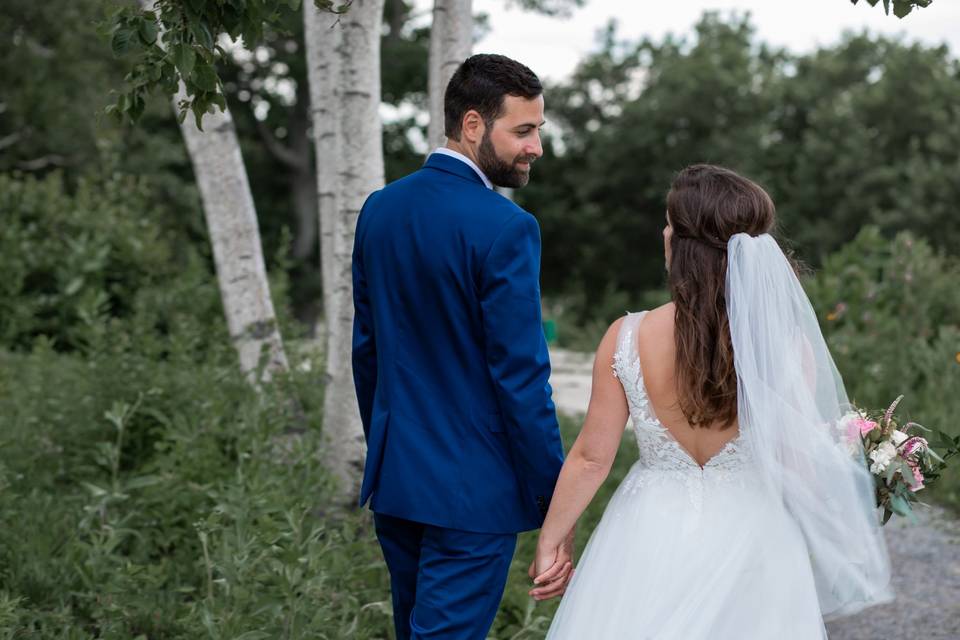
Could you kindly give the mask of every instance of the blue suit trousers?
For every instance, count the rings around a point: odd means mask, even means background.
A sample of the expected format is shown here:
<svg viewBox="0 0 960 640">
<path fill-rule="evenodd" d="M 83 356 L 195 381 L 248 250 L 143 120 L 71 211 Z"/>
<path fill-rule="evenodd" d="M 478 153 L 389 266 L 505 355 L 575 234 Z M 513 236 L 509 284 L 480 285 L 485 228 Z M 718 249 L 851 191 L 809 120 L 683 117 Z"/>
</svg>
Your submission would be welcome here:
<svg viewBox="0 0 960 640">
<path fill-rule="evenodd" d="M 497 612 L 516 545 L 517 534 L 493 534 L 469 532 L 429 525 L 375 512 L 374 519 L 376 532 L 390 573 L 395 626 L 397 640 L 483 640 L 487 635 Z"/>
</svg>

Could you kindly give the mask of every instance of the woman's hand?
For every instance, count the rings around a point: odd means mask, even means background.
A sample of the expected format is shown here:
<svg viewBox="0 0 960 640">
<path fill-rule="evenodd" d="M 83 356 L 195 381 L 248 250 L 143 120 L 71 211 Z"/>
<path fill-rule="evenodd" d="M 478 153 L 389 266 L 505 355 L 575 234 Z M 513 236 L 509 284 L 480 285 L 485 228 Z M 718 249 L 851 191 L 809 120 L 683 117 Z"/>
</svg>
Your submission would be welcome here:
<svg viewBox="0 0 960 640">
<path fill-rule="evenodd" d="M 538 542 L 535 558 L 531 564 L 528 574 L 534 582 L 534 587 L 529 591 L 529 595 L 540 601 L 563 595 L 573 575 L 573 544 L 575 529 L 571 529 L 567 536 L 558 544 L 551 543 L 541 538 Z"/>
</svg>

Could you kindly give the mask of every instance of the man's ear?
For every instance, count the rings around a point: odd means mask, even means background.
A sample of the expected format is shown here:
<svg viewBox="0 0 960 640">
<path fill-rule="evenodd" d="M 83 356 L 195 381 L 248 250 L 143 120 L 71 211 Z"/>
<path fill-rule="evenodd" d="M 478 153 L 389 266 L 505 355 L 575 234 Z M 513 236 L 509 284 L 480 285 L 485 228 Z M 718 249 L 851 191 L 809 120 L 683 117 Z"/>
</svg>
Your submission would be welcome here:
<svg viewBox="0 0 960 640">
<path fill-rule="evenodd" d="M 464 114 L 462 122 L 461 137 L 464 142 L 474 144 L 478 144 L 484 136 L 486 127 L 483 119 L 477 111 L 471 109 Z"/>
</svg>

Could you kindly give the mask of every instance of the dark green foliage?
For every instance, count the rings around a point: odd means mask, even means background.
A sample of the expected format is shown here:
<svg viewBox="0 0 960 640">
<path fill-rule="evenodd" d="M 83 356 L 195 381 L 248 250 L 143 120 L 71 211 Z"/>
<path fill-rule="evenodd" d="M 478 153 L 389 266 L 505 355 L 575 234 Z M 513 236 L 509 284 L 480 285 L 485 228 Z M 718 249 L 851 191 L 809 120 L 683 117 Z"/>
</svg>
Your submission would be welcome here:
<svg viewBox="0 0 960 640">
<path fill-rule="evenodd" d="M 115 11 L 106 27 L 109 31 L 111 50 L 116 57 L 133 56 L 134 64 L 125 79 L 126 88 L 106 111 L 134 121 L 138 120 L 145 107 L 147 97 L 156 91 L 169 98 L 177 93 L 179 81 L 184 83 L 187 97 L 178 106 L 181 121 L 192 111 L 198 127 L 202 128 L 202 115 L 215 107 L 225 109 L 226 103 L 216 65 L 226 54 L 216 41 L 222 33 L 233 39 L 241 38 L 247 47 L 253 48 L 262 40 L 265 28 L 278 25 L 286 14 L 300 10 L 300 0 L 156 0 L 150 12 L 138 7 L 125 6 Z M 332 0 L 313 0 L 318 9 L 333 12 L 346 11 L 350 3 L 333 4 Z"/>
<path fill-rule="evenodd" d="M 186 244 L 178 242 L 182 237 L 178 231 L 164 227 L 155 195 L 142 182 L 121 175 L 81 178 L 71 194 L 60 175 L 55 172 L 42 179 L 19 176 L 0 175 L 0 217 L 4 222 L 0 237 L 0 267 L 5 275 L 0 281 L 0 343 L 7 348 L 26 349 L 41 335 L 58 349 L 74 349 L 106 338 L 116 320 L 131 319 L 131 331 L 141 331 L 140 322 L 165 333 L 186 322 L 208 326 L 221 315 L 218 293 L 207 277 L 207 263 Z M 193 291 L 188 303 L 172 304 L 177 292 L 170 289 L 174 282 Z"/>
<path fill-rule="evenodd" d="M 660 286 L 663 279 L 662 229 L 665 218 L 664 197 L 675 172 L 693 162 L 712 162 L 732 166 L 762 179 L 767 172 L 756 173 L 764 166 L 766 122 L 777 101 L 770 82 L 783 63 L 783 54 L 752 45 L 752 28 L 746 19 L 723 20 L 717 14 L 707 14 L 697 26 L 693 43 L 669 37 L 659 45 L 646 40 L 637 44 L 618 42 L 613 25 L 607 31 L 600 51 L 583 62 L 569 82 L 546 91 L 548 118 L 560 127 L 551 133 L 552 148 L 537 165 L 537 175 L 528 187 L 517 192 L 517 200 L 537 214 L 542 224 L 544 289 L 551 293 L 585 290 L 587 306 L 596 306 L 606 289 L 636 292 Z"/>
<path fill-rule="evenodd" d="M 797 56 L 758 45 L 748 19 L 707 13 L 697 26 L 695 38 L 620 43 L 612 26 L 597 53 L 585 60 L 569 82 L 547 89 L 546 104 L 551 130 L 549 148 L 529 186 L 517 192 L 518 201 L 539 216 L 543 235 L 543 285 L 546 293 L 557 296 L 586 294 L 586 307 L 597 307 L 608 289 L 636 293 L 662 286 L 665 195 L 675 172 L 693 162 L 714 162 L 739 170 L 768 188 L 777 206 L 782 228 L 803 259 L 817 267 L 822 258 L 852 240 L 862 226 L 874 223 L 887 235 L 906 229 L 944 249 L 960 247 L 960 228 L 951 209 L 960 196 L 960 64 L 945 50 L 851 34 L 837 46 Z"/>
<path fill-rule="evenodd" d="M 0 357 L 0 631 L 16 638 L 308 638 L 383 637 L 385 577 L 365 514 L 338 520 L 325 514 L 329 481 L 317 462 L 322 391 L 316 375 L 323 363 L 308 350 L 286 345 L 295 372 L 255 392 L 241 375 L 222 319 L 215 279 L 205 263 L 181 257 L 177 235 L 163 232 L 141 205 L 158 197 L 148 186 L 123 178 L 82 181 L 76 194 L 68 194 L 55 174 L 42 181 L 5 176 L 3 269 L 44 276 L 9 279 L 22 284 L 3 292 L 5 328 Z M 304 425 L 290 414 L 290 393 L 299 399 L 306 416 L 306 433 L 291 435 L 290 428 Z"/>
<path fill-rule="evenodd" d="M 894 14 L 899 18 L 902 18 L 909 14 L 914 8 L 925 8 L 931 5 L 934 0 L 882 0 L 885 13 L 889 15 L 892 6 Z M 876 6 L 881 0 L 865 0 L 872 6 Z M 850 0 L 853 4 L 857 4 L 860 0 Z"/>
<path fill-rule="evenodd" d="M 123 64 L 113 59 L 107 46 L 96 33 L 95 21 L 102 16 L 104 2 L 97 0 L 78 0 L 71 2 L 33 2 L 29 0 L 5 0 L 0 6 L 0 31 L 5 35 L 0 41 L 0 104 L 0 171 L 20 170 L 30 172 L 48 171 L 52 168 L 70 168 L 88 165 L 98 156 L 98 115 L 106 103 L 106 87 L 123 77 Z"/>
</svg>

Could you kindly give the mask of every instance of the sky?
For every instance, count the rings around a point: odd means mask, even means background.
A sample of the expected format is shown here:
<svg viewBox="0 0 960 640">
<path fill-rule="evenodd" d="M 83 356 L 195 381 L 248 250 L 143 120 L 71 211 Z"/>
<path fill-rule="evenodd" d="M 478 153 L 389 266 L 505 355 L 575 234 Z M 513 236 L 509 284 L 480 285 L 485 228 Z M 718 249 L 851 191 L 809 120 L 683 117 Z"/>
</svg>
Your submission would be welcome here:
<svg viewBox="0 0 960 640">
<path fill-rule="evenodd" d="M 904 19 L 885 15 L 881 6 L 872 7 L 864 0 L 853 6 L 849 0 L 589 0 L 569 18 L 549 18 L 509 8 L 509 0 L 473 0 L 474 12 L 489 14 L 490 33 L 474 47 L 474 53 L 501 53 L 521 61 L 543 78 L 556 81 L 567 77 L 583 57 L 596 48 L 596 34 L 614 17 L 619 23 L 618 38 L 633 41 L 647 35 L 657 41 L 667 34 L 688 35 L 704 10 L 750 12 L 759 40 L 799 53 L 834 44 L 847 29 L 860 33 L 863 29 L 891 36 L 902 34 L 908 42 L 916 40 L 931 45 L 947 43 L 955 58 L 960 52 L 960 0 L 935 0 L 927 9 L 916 9 Z M 432 0 L 416 0 L 417 11 L 429 12 Z"/>
</svg>

